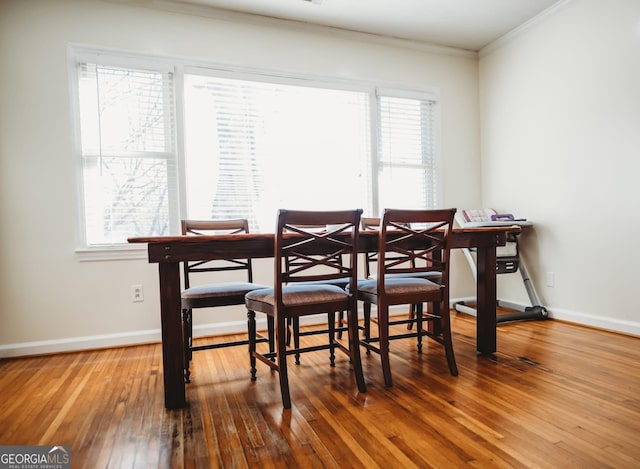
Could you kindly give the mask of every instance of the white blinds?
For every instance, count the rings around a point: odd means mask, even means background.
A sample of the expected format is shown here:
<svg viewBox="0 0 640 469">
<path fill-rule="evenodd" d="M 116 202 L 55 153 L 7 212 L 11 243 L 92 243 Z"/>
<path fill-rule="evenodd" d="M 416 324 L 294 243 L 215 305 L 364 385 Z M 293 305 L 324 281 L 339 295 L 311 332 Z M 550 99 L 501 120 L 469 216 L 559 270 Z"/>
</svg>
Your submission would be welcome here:
<svg viewBox="0 0 640 469">
<path fill-rule="evenodd" d="M 87 246 L 126 243 L 126 237 L 169 234 L 169 199 L 176 187 L 176 173 L 173 74 L 165 70 L 140 69 L 105 66 L 81 61 L 78 65 L 78 88 L 84 199 L 85 233 Z"/>
<path fill-rule="evenodd" d="M 379 95 L 377 99 L 378 105 L 378 159 L 379 181 L 379 208 L 433 208 L 438 206 L 438 201 L 435 135 L 435 101 L 430 99 L 419 99 Z"/>
<path fill-rule="evenodd" d="M 253 81 L 187 74 L 185 78 L 185 154 L 187 189 L 187 209 L 189 218 L 249 218 L 252 230 L 273 231 L 277 208 L 302 208 L 312 210 L 369 207 L 369 168 L 370 150 L 368 96 L 366 92 L 340 90 L 317 87 Z"/>
</svg>

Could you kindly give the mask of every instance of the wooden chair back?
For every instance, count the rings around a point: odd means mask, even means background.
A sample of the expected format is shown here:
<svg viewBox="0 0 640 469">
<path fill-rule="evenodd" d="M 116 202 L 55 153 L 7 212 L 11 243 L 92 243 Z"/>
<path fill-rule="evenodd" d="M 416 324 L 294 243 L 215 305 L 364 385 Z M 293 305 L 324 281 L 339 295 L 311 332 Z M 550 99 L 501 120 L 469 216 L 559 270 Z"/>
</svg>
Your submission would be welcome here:
<svg viewBox="0 0 640 469">
<path fill-rule="evenodd" d="M 303 282 L 330 282 L 334 280 L 348 278 L 351 289 L 357 289 L 357 260 L 361 209 L 337 211 L 305 211 L 280 209 L 278 216 L 275 243 L 275 285 L 276 303 L 282 306 L 282 286 Z"/>
<path fill-rule="evenodd" d="M 285 231 L 292 232 L 292 227 L 306 231 L 310 232 L 314 232 L 318 233 L 327 231 L 327 225 L 310 224 L 306 225 L 293 225 L 285 227 Z M 287 263 L 286 269 L 289 270 L 296 266 L 300 264 L 303 265 L 307 262 L 304 258 L 300 259 L 293 253 L 291 253 L 285 257 L 284 262 Z M 340 265 L 344 262 L 341 255 L 336 255 L 335 257 L 327 260 L 328 261 L 334 262 Z"/>
<path fill-rule="evenodd" d="M 365 253 L 364 261 L 364 268 L 365 278 L 372 278 L 372 264 L 376 263 L 378 259 L 378 252 L 376 251 Z M 381 219 L 377 217 L 361 217 L 361 226 L 363 230 L 373 230 L 378 231 L 380 228 Z M 410 224 L 405 226 L 410 227 Z M 411 265 L 414 265 L 413 261 Z"/>
<path fill-rule="evenodd" d="M 440 273 L 440 284 L 446 289 L 449 282 L 450 254 L 450 237 L 453 224 L 453 220 L 456 209 L 408 210 L 386 209 L 383 215 L 380 228 L 380 235 L 377 270 L 378 282 L 378 294 L 384 294 L 385 277 L 395 275 L 423 273 Z"/>
<path fill-rule="evenodd" d="M 249 233 L 249 225 L 247 219 L 230 219 L 226 220 L 181 220 L 182 235 L 224 235 L 245 233 Z M 218 272 L 244 270 L 247 271 L 247 282 L 253 282 L 253 271 L 251 259 L 229 259 L 225 260 L 184 262 L 183 265 L 185 288 L 190 288 L 190 278 L 191 274 L 210 272 Z"/>
</svg>

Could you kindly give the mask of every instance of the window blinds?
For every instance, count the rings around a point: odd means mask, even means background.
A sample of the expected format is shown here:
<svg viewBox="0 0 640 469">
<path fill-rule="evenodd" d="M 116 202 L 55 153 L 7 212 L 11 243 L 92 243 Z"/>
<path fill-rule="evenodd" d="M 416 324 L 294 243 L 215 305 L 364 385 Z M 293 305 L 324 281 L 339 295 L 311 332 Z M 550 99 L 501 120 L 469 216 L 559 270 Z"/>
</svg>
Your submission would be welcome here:
<svg viewBox="0 0 640 469">
<path fill-rule="evenodd" d="M 252 230 L 273 231 L 276 212 L 278 208 L 333 209 L 369 206 L 369 164 L 370 152 L 368 94 L 360 91 L 348 91 L 319 87 L 224 78 L 201 75 L 185 75 L 185 153 L 188 216 L 200 218 L 249 218 Z"/>
<path fill-rule="evenodd" d="M 435 133 L 435 101 L 431 99 L 419 99 L 402 97 L 379 95 L 377 99 L 378 105 L 378 160 L 379 182 L 379 203 L 381 208 L 410 208 L 414 209 L 433 208 L 438 206 Z"/>
<path fill-rule="evenodd" d="M 78 73 L 79 110 L 83 167 L 83 180 L 85 232 L 87 246 L 126 243 L 127 237 L 169 234 L 169 200 L 176 187 L 175 127 L 174 118 L 173 76 L 170 71 L 115 67 L 80 61 Z"/>
</svg>

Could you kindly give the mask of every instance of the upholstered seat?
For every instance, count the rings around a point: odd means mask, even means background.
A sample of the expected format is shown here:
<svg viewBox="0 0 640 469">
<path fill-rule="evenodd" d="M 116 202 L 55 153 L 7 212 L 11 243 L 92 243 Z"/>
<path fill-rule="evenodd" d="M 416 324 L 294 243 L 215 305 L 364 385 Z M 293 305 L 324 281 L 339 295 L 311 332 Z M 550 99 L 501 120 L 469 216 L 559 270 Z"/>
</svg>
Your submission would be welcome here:
<svg viewBox="0 0 640 469">
<path fill-rule="evenodd" d="M 324 306 L 328 303 L 345 301 L 349 296 L 344 289 L 336 286 L 318 283 L 316 284 L 293 285 L 282 287 L 283 303 L 286 306 L 297 306 L 306 305 L 310 306 L 320 304 Z M 260 303 L 262 312 L 273 311 L 275 306 L 275 288 L 267 288 L 252 291 L 247 294 L 245 298 L 251 301 L 255 304 Z"/>
<path fill-rule="evenodd" d="M 245 294 L 257 288 L 267 288 L 266 286 L 247 282 L 234 283 L 228 282 L 223 283 L 203 285 L 188 288 L 182 292 L 182 297 L 183 303 L 187 303 L 194 307 L 194 303 L 199 300 L 215 298 L 223 298 L 242 297 L 243 301 Z"/>
<path fill-rule="evenodd" d="M 392 277 L 387 276 L 385 283 L 385 293 L 389 295 L 399 295 L 425 293 L 438 292 L 441 288 L 440 284 L 421 278 L 417 278 L 396 276 Z M 379 284 L 377 280 L 365 280 L 358 282 L 358 289 L 360 293 L 365 293 L 377 295 Z"/>
</svg>

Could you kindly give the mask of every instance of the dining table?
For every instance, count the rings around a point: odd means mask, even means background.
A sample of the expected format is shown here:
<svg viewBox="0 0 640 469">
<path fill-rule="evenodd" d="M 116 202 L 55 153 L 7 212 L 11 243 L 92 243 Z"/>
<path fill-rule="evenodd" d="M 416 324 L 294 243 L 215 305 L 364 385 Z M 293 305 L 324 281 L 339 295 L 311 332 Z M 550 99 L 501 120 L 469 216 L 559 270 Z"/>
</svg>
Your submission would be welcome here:
<svg viewBox="0 0 640 469">
<path fill-rule="evenodd" d="M 188 261 L 245 258 L 272 258 L 274 254 L 274 243 L 275 237 L 273 233 L 249 233 L 243 234 L 190 236 L 186 235 L 166 236 L 131 237 L 127 242 L 136 244 L 143 243 L 147 245 L 149 263 L 158 263 L 159 273 L 160 310 L 165 406 L 168 410 L 187 406 L 184 376 L 184 361 L 181 312 L 181 286 L 180 263 Z M 519 232 L 522 228 L 515 226 L 453 228 L 450 239 L 452 249 L 471 248 L 476 252 L 477 273 L 476 280 L 477 312 L 476 325 L 476 350 L 481 355 L 490 355 L 497 351 L 496 290 L 496 248 L 506 244 L 508 233 Z M 362 230 L 359 239 L 359 251 L 363 253 L 377 252 L 380 233 L 374 230 Z"/>
</svg>

